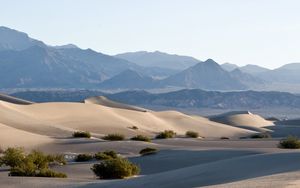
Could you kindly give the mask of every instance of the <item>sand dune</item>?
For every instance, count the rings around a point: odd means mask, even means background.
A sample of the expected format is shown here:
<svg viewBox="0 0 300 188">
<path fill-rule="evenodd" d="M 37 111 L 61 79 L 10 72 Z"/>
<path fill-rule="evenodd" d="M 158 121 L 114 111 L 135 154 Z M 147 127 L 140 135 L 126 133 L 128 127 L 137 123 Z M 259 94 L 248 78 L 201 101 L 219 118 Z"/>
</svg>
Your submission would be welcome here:
<svg viewBox="0 0 300 188">
<path fill-rule="evenodd" d="M 88 104 L 97 104 L 109 107 L 116 108 L 131 110 L 143 112 L 145 112 L 149 111 L 149 110 L 135 106 L 125 104 L 116 102 L 108 99 L 106 97 L 102 96 L 98 96 L 96 97 L 92 97 L 85 100 L 84 102 Z"/>
<path fill-rule="evenodd" d="M 29 148 L 33 149 L 33 148 L 37 149 L 39 146 L 53 142 L 53 139 L 49 137 L 28 132 L 16 129 L 5 125 L 0 123 L 0 145 L 2 148 L 13 147 L 20 147 Z"/>
<path fill-rule="evenodd" d="M 261 131 L 270 131 L 268 130 L 263 127 L 272 126 L 275 124 L 271 121 L 268 121 L 263 118 L 260 116 L 252 113 L 248 111 L 234 111 L 236 112 L 231 112 L 218 115 L 210 117 L 210 120 L 226 124 L 238 127 L 240 127 L 252 130 Z"/>
<path fill-rule="evenodd" d="M 289 153 L 261 154 L 222 160 L 210 163 L 202 164 L 170 171 L 135 178 L 124 181 L 104 182 L 94 183 L 82 186 L 83 187 L 91 188 L 96 187 L 121 187 L 125 188 L 130 187 L 155 187 L 158 185 L 165 188 L 182 187 L 197 187 L 220 184 L 252 178 L 269 175 L 295 171 L 299 170 L 300 166 L 298 162 L 300 156 L 300 152 L 291 152 Z"/>
<path fill-rule="evenodd" d="M 295 171 L 297 172 L 292 172 L 280 173 L 278 174 L 265 176 L 239 181 L 231 183 L 227 183 L 219 185 L 205 186 L 205 188 L 254 188 L 252 187 L 259 188 L 299 188 L 300 183 L 299 178 L 300 180 L 300 171 Z"/>
<path fill-rule="evenodd" d="M 209 138 L 219 138 L 223 136 L 232 137 L 238 137 L 253 134 L 254 132 L 218 123 L 213 122 L 206 118 L 190 116 L 175 111 L 153 112 L 152 111 L 146 112 L 117 108 L 113 108 L 96 104 L 72 103 L 40 103 L 28 105 L 20 105 L 4 102 L 0 102 L 0 123 L 2 123 L 26 131 L 30 131 L 34 133 L 43 134 L 49 136 L 70 136 L 72 131 L 77 130 L 84 130 L 89 131 L 96 135 L 100 135 L 112 133 L 121 133 L 127 136 L 132 136 L 138 134 L 154 135 L 158 132 L 165 130 L 173 130 L 180 134 L 184 134 L 187 130 L 191 130 L 199 132 L 201 136 Z M 136 130 L 129 129 L 133 126 L 136 126 L 140 129 Z"/>
</svg>

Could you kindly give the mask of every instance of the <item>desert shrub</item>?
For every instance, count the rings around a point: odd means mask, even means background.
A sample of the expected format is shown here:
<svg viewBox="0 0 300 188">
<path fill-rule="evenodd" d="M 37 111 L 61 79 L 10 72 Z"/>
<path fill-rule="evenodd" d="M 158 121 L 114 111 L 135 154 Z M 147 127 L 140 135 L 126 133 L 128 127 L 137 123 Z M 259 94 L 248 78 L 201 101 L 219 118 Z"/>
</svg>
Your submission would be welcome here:
<svg viewBox="0 0 300 188">
<path fill-rule="evenodd" d="M 22 162 L 21 162 L 16 165 L 12 167 L 11 167 L 9 175 L 12 176 L 35 176 L 36 172 L 38 169 L 38 168 L 35 164 L 35 160 L 34 162 L 33 158 L 24 157 L 23 159 L 22 157 Z"/>
<path fill-rule="evenodd" d="M 229 139 L 229 137 L 222 137 L 219 139 Z"/>
<path fill-rule="evenodd" d="M 60 154 L 55 154 L 57 155 L 48 155 L 47 157 L 49 161 L 49 162 L 54 163 L 56 162 L 57 163 L 61 165 L 66 165 L 67 162 L 66 161 L 64 155 Z"/>
<path fill-rule="evenodd" d="M 293 149 L 299 149 L 300 147 L 300 140 L 296 137 L 292 136 L 288 136 L 287 138 L 282 140 L 279 142 L 279 146 L 280 148 Z"/>
<path fill-rule="evenodd" d="M 255 139 L 258 138 L 271 138 L 271 135 L 269 133 L 265 132 L 263 133 L 255 134 L 250 137 Z"/>
<path fill-rule="evenodd" d="M 130 128 L 130 129 L 137 130 L 138 130 L 138 127 L 137 126 L 133 126 L 131 127 Z"/>
<path fill-rule="evenodd" d="M 105 160 L 98 164 L 94 164 L 92 168 L 91 169 L 94 173 L 95 175 L 101 179 L 121 179 L 132 176 L 137 175 L 140 173 L 140 168 L 136 165 L 132 163 L 126 159 L 120 158 L 119 157 L 115 159 Z"/>
<path fill-rule="evenodd" d="M 117 141 L 124 140 L 125 138 L 125 136 L 121 134 L 115 134 L 117 133 L 113 134 L 109 134 L 103 137 L 104 140 Z"/>
<path fill-rule="evenodd" d="M 107 155 L 112 157 L 113 158 L 117 158 L 118 157 L 116 152 L 111 150 L 112 151 L 104 151 L 103 153 Z"/>
<path fill-rule="evenodd" d="M 77 131 L 73 133 L 73 137 L 76 138 L 90 138 L 91 136 L 90 132 L 84 131 Z"/>
<path fill-rule="evenodd" d="M 59 172 L 56 172 L 49 169 L 44 169 L 40 171 L 34 176 L 39 177 L 50 177 L 63 178 L 67 178 L 67 175 L 63 173 Z"/>
<path fill-rule="evenodd" d="M 52 162 L 57 162 L 58 158 L 60 160 L 62 160 L 57 157 L 52 157 L 41 152 L 35 150 L 30 153 L 27 156 L 22 148 L 8 148 L 8 149 L 4 151 L 3 155 L 1 158 L 2 163 L 7 166 L 11 167 L 9 175 L 12 176 L 39 176 L 40 173 L 44 174 L 43 177 L 61 177 L 66 176 L 66 175 L 52 171 L 49 170 L 49 163 Z M 53 172 L 51 176 L 50 172 Z"/>
<path fill-rule="evenodd" d="M 103 153 L 104 152 L 99 152 L 95 154 L 94 157 L 96 160 L 105 160 L 112 159 L 112 157 Z"/>
<path fill-rule="evenodd" d="M 187 131 L 185 135 L 186 135 L 186 137 L 194 138 L 198 138 L 199 137 L 199 133 L 192 131 Z"/>
<path fill-rule="evenodd" d="M 76 156 L 75 161 L 78 162 L 83 162 L 88 161 L 93 159 L 93 156 L 90 154 L 80 154 Z"/>
<path fill-rule="evenodd" d="M 138 153 L 142 155 L 142 156 L 147 155 L 154 154 L 158 152 L 159 151 L 155 148 L 152 148 L 148 147 L 143 149 Z"/>
<path fill-rule="evenodd" d="M 8 148 L 3 152 L 3 156 L 1 158 L 1 165 L 4 165 L 12 167 L 12 168 L 17 166 L 22 163 L 22 162 L 25 157 L 24 149 L 22 148 Z"/>
<path fill-rule="evenodd" d="M 138 141 L 151 142 L 151 139 L 149 137 L 141 135 L 137 135 L 137 136 L 131 138 L 131 140 Z"/>
<path fill-rule="evenodd" d="M 50 163 L 48 156 L 39 151 L 33 150 L 35 151 L 33 151 L 29 154 L 28 154 L 26 158 L 30 161 L 32 161 L 38 170 L 39 169 L 45 169 L 49 167 L 49 161 Z"/>
<path fill-rule="evenodd" d="M 100 160 L 104 160 L 113 159 L 118 157 L 116 152 L 114 151 L 106 151 L 102 152 L 99 152 L 94 155 L 95 159 Z"/>
<path fill-rule="evenodd" d="M 27 165 L 23 165 L 25 166 L 16 167 L 11 169 L 9 175 L 10 176 L 23 176 L 40 177 L 52 177 L 63 178 L 67 178 L 67 175 L 63 173 L 59 172 L 55 172 L 55 171 L 49 169 L 45 169 L 37 170 L 33 167 L 35 166 Z"/>
<path fill-rule="evenodd" d="M 159 133 L 156 137 L 157 139 L 161 139 L 172 138 L 176 136 L 176 133 L 174 131 L 170 130 L 166 130 L 163 132 Z"/>
<path fill-rule="evenodd" d="M 4 151 L 0 146 L 0 154 L 4 152 Z"/>
</svg>

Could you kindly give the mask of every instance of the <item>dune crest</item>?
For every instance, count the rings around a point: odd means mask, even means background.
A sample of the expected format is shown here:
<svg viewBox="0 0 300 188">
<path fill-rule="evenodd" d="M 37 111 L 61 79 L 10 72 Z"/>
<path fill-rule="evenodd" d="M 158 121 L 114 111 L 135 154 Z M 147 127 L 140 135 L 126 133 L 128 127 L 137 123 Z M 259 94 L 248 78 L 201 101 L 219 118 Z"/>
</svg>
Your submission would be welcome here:
<svg viewBox="0 0 300 188">
<path fill-rule="evenodd" d="M 248 111 L 232 111 L 234 112 L 230 112 L 214 116 L 212 116 L 209 118 L 210 120 L 238 127 L 241 127 L 253 130 L 264 131 L 268 131 L 268 129 L 266 129 L 263 127 L 272 126 L 275 124 L 271 121 L 265 120 L 264 118 L 258 115 L 252 113 Z"/>
<path fill-rule="evenodd" d="M 207 138 L 219 138 L 223 136 L 228 137 L 237 138 L 243 136 L 247 136 L 255 132 L 211 121 L 207 118 L 191 116 L 175 111 L 165 111 L 159 112 L 149 111 L 146 113 L 140 111 L 109 107 L 97 104 L 69 103 L 62 102 L 46 103 L 39 103 L 28 105 L 20 105 L 4 102 L 0 102 L 0 123 L 16 128 L 31 132 L 48 136 L 61 136 L 63 137 L 70 136 L 73 131 L 78 130 L 90 131 L 93 135 L 103 135 L 113 133 L 120 133 L 129 137 L 138 134 L 143 134 L 153 136 L 159 132 L 166 130 L 173 130 L 180 135 L 184 135 L 186 131 L 190 130 L 199 132 L 200 136 Z M 138 130 L 131 129 L 132 125 L 138 127 Z"/>
<path fill-rule="evenodd" d="M 92 97 L 85 100 L 84 102 L 87 104 L 97 104 L 109 107 L 116 108 L 131 110 L 133 110 L 142 112 L 146 112 L 149 110 L 135 106 L 129 105 L 122 103 L 117 102 L 110 100 L 107 98 L 103 96 L 95 96 L 97 97 Z"/>
</svg>

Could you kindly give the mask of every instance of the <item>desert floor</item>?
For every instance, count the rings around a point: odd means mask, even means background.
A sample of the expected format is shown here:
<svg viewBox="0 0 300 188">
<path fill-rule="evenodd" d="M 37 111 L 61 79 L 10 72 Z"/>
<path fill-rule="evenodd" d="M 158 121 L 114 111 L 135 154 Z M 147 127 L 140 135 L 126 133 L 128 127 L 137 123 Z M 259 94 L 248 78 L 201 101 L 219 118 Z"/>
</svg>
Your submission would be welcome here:
<svg viewBox="0 0 300 188">
<path fill-rule="evenodd" d="M 4 101 L 0 101 L 0 142 L 2 148 L 18 146 L 24 147 L 28 151 L 36 149 L 49 153 L 63 153 L 69 161 L 67 165 L 54 167 L 55 171 L 64 172 L 69 176 L 65 179 L 52 178 L 18 177 L 8 177 L 8 168 L 2 167 L 0 171 L 0 187 L 6 187 L 10 188 L 17 187 L 27 188 L 40 187 L 129 187 L 219 187 L 300 187 L 300 150 L 278 149 L 279 140 L 291 134 L 300 136 L 300 124 L 297 120 L 282 122 L 270 122 L 257 115 L 242 111 L 223 114 L 207 118 L 199 116 L 192 116 L 174 111 L 168 111 L 158 112 L 122 104 L 114 103 L 104 98 L 95 99 L 83 103 L 48 103 L 21 105 Z M 93 153 L 106 150 L 114 150 L 124 157 L 137 164 L 142 168 L 139 176 L 121 180 L 101 180 L 96 178 L 89 168 L 98 161 L 82 162 L 73 162 L 73 157 L 80 153 Z M 158 132 L 170 129 L 176 131 L 178 136 L 172 139 L 154 139 L 151 143 L 128 140 L 131 136 L 142 134 L 154 137 Z M 127 139 L 123 141 L 105 141 L 100 138 L 108 133 L 123 133 Z M 72 133 L 77 130 L 86 130 L 92 133 L 93 138 L 71 138 Z M 141 149 L 151 146 L 160 150 L 157 154 L 144 156 L 138 154 Z M 262 139 L 240 138 L 250 136 L 268 130 L 273 138 Z M 202 138 L 185 138 L 184 133 L 188 130 L 198 131 Z M 133 125 L 139 126 L 138 130 L 129 129 Z M 226 136 L 230 139 L 220 139 Z"/>
</svg>

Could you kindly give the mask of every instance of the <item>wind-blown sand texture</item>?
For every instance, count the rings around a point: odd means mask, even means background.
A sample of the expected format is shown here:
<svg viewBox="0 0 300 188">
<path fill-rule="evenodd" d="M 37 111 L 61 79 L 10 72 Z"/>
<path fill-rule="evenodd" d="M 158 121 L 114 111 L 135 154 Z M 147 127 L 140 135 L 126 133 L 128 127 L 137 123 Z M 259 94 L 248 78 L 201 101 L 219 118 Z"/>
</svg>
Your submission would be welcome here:
<svg viewBox="0 0 300 188">
<path fill-rule="evenodd" d="M 135 106 L 131 105 L 127 105 L 127 104 L 120 103 L 110 100 L 107 98 L 103 96 L 99 96 L 95 97 L 92 97 L 85 100 L 84 102 L 88 104 L 97 104 L 109 107 L 116 108 L 131 110 L 139 111 L 141 112 L 145 112 L 149 111 L 149 110 Z"/>
</svg>

